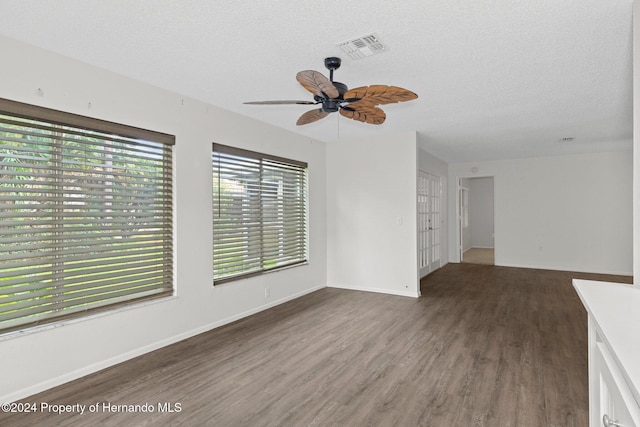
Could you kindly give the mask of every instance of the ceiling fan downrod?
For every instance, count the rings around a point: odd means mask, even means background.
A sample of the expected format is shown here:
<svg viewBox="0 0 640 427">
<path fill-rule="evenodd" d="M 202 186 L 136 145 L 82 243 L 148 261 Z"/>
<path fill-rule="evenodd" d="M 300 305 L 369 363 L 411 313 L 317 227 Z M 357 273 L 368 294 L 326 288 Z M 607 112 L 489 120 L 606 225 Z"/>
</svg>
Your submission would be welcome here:
<svg viewBox="0 0 640 427">
<path fill-rule="evenodd" d="M 334 70 L 340 68 L 341 62 L 341 58 L 337 57 L 328 57 L 324 59 L 325 68 L 326 67 L 330 72 L 330 81 L 333 82 L 333 74 Z"/>
<path fill-rule="evenodd" d="M 321 98 L 317 99 L 322 103 L 322 111 L 331 113 L 339 111 L 344 100 L 343 95 L 348 91 L 348 87 L 344 83 L 334 81 L 333 76 L 334 70 L 340 68 L 341 62 L 341 58 L 337 57 L 328 57 L 324 59 L 324 64 L 330 73 L 329 80 L 338 91 L 339 95 L 337 98 Z"/>
</svg>

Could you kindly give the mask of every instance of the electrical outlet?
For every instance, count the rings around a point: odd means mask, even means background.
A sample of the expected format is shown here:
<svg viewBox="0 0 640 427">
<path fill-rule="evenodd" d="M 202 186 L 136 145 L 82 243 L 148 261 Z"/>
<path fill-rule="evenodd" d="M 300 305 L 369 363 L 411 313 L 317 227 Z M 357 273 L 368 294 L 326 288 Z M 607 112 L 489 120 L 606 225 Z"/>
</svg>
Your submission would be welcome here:
<svg viewBox="0 0 640 427">
<path fill-rule="evenodd" d="M 265 288 L 265 298 L 268 298 L 270 295 L 270 288 Z"/>
</svg>

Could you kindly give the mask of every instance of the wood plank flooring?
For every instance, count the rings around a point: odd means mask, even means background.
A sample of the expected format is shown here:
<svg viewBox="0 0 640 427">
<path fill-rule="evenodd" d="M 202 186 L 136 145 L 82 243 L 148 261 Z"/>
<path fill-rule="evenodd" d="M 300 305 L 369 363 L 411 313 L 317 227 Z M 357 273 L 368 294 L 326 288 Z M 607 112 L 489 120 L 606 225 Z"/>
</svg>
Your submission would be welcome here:
<svg viewBox="0 0 640 427">
<path fill-rule="evenodd" d="M 31 397 L 23 402 L 88 405 L 85 414 L 0 414 L 1 426 L 85 426 L 90 425 L 125 426 L 455 426 L 582 427 L 588 425 L 586 313 L 570 283 L 573 277 L 630 283 L 631 278 L 465 264 L 450 264 L 426 277 L 421 284 L 423 297 L 417 299 L 327 288 L 274 308 Z M 118 406 L 112 411 L 104 410 L 105 405 L 151 405 L 155 412 L 124 412 L 127 408 Z M 99 411 L 88 414 L 89 406 L 99 404 Z M 178 412 L 168 412 L 165 403 Z"/>
</svg>

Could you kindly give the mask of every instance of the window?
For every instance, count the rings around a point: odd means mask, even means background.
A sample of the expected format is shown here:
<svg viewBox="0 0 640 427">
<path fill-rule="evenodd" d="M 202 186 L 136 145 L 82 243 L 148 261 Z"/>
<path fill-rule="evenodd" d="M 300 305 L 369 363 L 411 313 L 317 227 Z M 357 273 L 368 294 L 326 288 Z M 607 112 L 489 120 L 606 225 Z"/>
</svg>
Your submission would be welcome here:
<svg viewBox="0 0 640 427">
<path fill-rule="evenodd" d="M 0 99 L 0 331 L 4 332 L 72 316 L 82 316 L 89 312 L 143 299 L 171 295 L 173 291 L 172 218 L 172 136 L 6 100 Z"/>
<path fill-rule="evenodd" d="M 266 271 L 307 262 L 307 224 L 306 203 L 307 187 L 306 180 L 308 164 L 217 144 L 213 144 L 212 163 L 213 169 L 213 254 L 214 284 L 262 273 Z"/>
</svg>

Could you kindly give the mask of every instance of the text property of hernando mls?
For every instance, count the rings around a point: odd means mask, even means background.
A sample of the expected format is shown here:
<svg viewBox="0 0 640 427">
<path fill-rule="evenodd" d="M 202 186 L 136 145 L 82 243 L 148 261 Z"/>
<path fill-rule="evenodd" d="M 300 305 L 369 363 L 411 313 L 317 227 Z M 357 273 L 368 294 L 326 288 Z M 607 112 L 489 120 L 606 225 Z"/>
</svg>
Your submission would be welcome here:
<svg viewBox="0 0 640 427">
<path fill-rule="evenodd" d="M 1 405 L 2 412 L 7 413 L 35 413 L 39 412 L 57 414 L 78 414 L 82 415 L 88 413 L 178 413 L 182 411 L 182 404 L 178 402 L 166 402 L 135 404 L 116 404 L 109 402 L 100 402 L 93 404 L 82 404 L 78 403 L 72 404 L 55 404 L 44 402 L 38 403 L 34 403 L 14 402 L 16 403 L 5 403 Z"/>
</svg>

